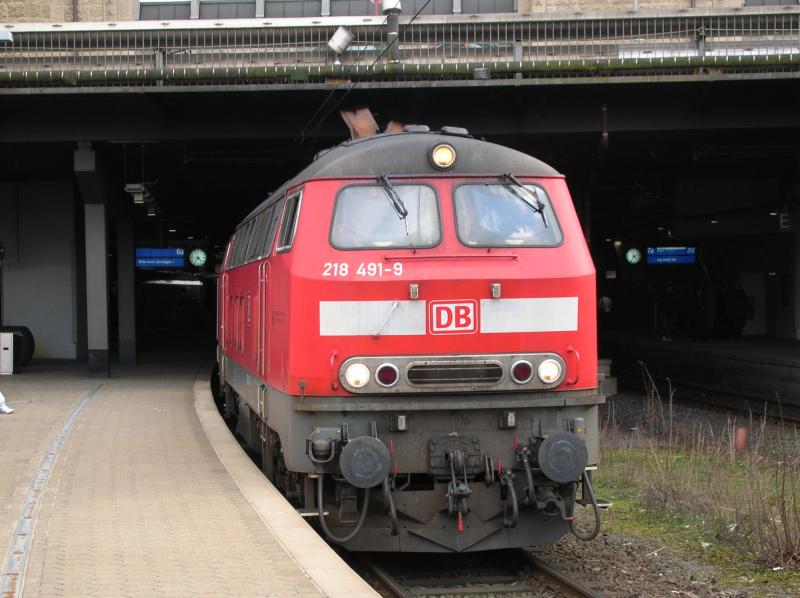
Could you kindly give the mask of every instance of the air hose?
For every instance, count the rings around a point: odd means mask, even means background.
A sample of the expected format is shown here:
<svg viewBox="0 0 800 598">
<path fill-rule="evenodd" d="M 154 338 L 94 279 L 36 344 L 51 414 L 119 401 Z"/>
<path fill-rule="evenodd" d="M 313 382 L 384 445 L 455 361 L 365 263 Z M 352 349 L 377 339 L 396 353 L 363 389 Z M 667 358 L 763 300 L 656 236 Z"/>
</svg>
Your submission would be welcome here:
<svg viewBox="0 0 800 598">
<path fill-rule="evenodd" d="M 574 519 L 569 521 L 570 530 L 579 540 L 588 541 L 596 537 L 600 530 L 601 524 L 600 510 L 594 495 L 588 473 L 584 470 L 582 474 L 583 488 L 584 492 L 588 493 L 590 499 L 593 507 L 595 518 L 595 526 L 592 532 L 588 535 L 584 535 L 577 530 L 574 523 Z"/>
<path fill-rule="evenodd" d="M 351 533 L 344 537 L 335 536 L 329 529 L 326 523 L 324 514 L 323 485 L 324 474 L 320 474 L 317 483 L 317 497 L 319 520 L 321 526 L 326 536 L 330 541 L 341 544 L 350 541 L 360 532 L 367 515 L 370 498 L 370 488 L 365 488 L 362 509 L 358 520 L 356 526 Z"/>
<path fill-rule="evenodd" d="M 506 472 L 503 476 L 502 481 L 507 487 L 507 490 L 510 498 L 512 509 L 512 514 L 511 519 L 508 519 L 507 514 L 507 504 L 506 504 L 504 516 L 504 527 L 515 528 L 519 520 L 519 508 L 513 481 L 512 476 L 510 472 Z"/>
<path fill-rule="evenodd" d="M 399 535 L 399 525 L 396 510 L 391 492 L 388 475 L 383 482 L 383 492 L 389 515 L 392 522 L 392 535 Z"/>
</svg>

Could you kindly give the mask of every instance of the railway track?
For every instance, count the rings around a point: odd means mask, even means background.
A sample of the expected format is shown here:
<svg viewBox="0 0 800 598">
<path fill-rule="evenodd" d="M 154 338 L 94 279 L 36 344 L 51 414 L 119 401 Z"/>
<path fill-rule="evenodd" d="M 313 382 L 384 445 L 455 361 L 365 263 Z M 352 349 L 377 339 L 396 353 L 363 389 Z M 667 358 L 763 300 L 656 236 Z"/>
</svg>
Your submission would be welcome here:
<svg viewBox="0 0 800 598">
<path fill-rule="evenodd" d="M 401 598 L 415 598 L 429 596 L 482 596 L 598 598 L 602 595 L 542 561 L 527 550 L 508 550 L 495 552 L 463 555 L 393 555 L 377 554 L 361 555 L 362 570 L 369 572 L 365 577 L 374 577 L 379 583 L 383 595 Z"/>
<path fill-rule="evenodd" d="M 654 382 L 662 397 L 668 397 L 671 389 L 676 392 L 676 398 L 684 401 L 698 403 L 741 413 L 745 415 L 753 414 L 758 417 L 765 413 L 769 417 L 791 421 L 800 421 L 800 406 L 763 397 L 757 397 L 731 389 L 722 390 L 716 385 L 697 380 L 667 379 L 656 378 Z M 643 383 L 641 370 L 616 368 L 615 373 L 621 388 L 634 389 L 647 392 Z"/>
</svg>

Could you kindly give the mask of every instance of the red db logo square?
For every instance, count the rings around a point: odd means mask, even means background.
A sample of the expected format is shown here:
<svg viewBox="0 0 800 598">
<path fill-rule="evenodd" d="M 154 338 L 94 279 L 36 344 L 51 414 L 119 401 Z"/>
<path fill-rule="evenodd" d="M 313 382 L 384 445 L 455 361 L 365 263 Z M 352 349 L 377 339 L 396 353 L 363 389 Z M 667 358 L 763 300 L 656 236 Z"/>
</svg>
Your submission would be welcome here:
<svg viewBox="0 0 800 598">
<path fill-rule="evenodd" d="M 463 300 L 461 301 L 434 301 L 429 303 L 429 329 L 432 334 L 472 334 L 478 331 L 478 309 L 476 300 Z"/>
</svg>

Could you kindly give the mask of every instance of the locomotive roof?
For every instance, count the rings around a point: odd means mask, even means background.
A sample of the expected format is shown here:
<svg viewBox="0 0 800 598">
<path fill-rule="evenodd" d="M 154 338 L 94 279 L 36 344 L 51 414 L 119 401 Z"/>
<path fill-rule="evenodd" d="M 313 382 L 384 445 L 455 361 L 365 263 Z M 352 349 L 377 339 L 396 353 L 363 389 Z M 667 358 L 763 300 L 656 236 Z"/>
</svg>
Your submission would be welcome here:
<svg viewBox="0 0 800 598">
<path fill-rule="evenodd" d="M 556 170 L 540 160 L 511 148 L 467 136 L 435 132 L 406 132 L 391 134 L 383 134 L 348 141 L 323 152 L 308 166 L 270 195 L 265 203 L 269 203 L 283 195 L 286 189 L 310 180 L 328 178 L 351 178 L 386 174 L 390 176 L 493 175 L 508 173 L 520 176 L 561 176 Z M 447 143 L 455 149 L 457 158 L 453 167 L 445 171 L 434 168 L 429 159 L 431 151 L 438 143 Z M 261 205 L 252 211 L 257 213 Z"/>
</svg>

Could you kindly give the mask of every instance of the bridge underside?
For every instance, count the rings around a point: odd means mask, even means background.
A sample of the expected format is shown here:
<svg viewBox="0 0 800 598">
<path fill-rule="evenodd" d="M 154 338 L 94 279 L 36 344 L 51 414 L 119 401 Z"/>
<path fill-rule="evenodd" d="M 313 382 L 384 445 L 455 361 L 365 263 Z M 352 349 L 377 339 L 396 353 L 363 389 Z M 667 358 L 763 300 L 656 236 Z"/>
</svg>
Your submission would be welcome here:
<svg viewBox="0 0 800 598">
<path fill-rule="evenodd" d="M 792 338 L 800 335 L 800 239 L 797 207 L 800 196 L 800 88 L 794 46 L 784 44 L 777 65 L 775 36 L 759 47 L 774 54 L 746 56 L 741 30 L 725 39 L 738 44 L 737 66 L 707 67 L 714 54 L 682 56 L 624 55 L 625 63 L 640 61 L 638 70 L 608 72 L 574 57 L 564 62 L 534 56 L 534 46 L 524 42 L 522 66 L 466 60 L 479 51 L 486 59 L 521 50 L 476 34 L 466 41 L 425 43 L 446 75 L 417 74 L 410 54 L 401 66 L 387 65 L 370 76 L 354 67 L 344 79 L 330 76 L 340 66 L 320 52 L 320 64 L 291 67 L 260 65 L 253 69 L 284 69 L 280 79 L 246 78 L 231 70 L 197 71 L 204 77 L 195 80 L 182 60 L 199 60 L 196 53 L 160 53 L 158 68 L 100 68 L 98 55 L 77 69 L 74 52 L 63 51 L 64 71 L 30 51 L 34 69 L 12 61 L 0 75 L 0 241 L 11 249 L 5 270 L 5 323 L 30 325 L 49 300 L 25 285 L 52 286 L 45 295 L 66 300 L 60 340 L 49 341 L 55 356 L 88 356 L 106 370 L 109 354 L 134 359 L 137 341 L 165 328 L 192 331 L 213 323 L 213 308 L 180 316 L 184 295 L 171 295 L 148 285 L 154 274 L 132 269 L 133 246 L 205 248 L 211 259 L 206 267 L 155 276 L 200 278 L 208 291 L 194 298 L 205 305 L 212 301 L 213 270 L 222 248 L 237 222 L 267 195 L 311 160 L 316 152 L 344 140 L 347 131 L 336 115 L 339 108 L 369 105 L 382 125 L 390 121 L 469 128 L 471 134 L 514 147 L 543 159 L 566 175 L 598 268 L 599 287 L 612 294 L 620 326 L 653 330 L 655 297 L 668 284 L 674 284 L 689 304 L 701 293 L 712 305 L 720 290 L 739 283 L 753 300 L 745 334 Z M 700 257 L 693 266 L 671 268 L 626 263 L 628 248 L 692 246 Z M 56 232 L 66 235 L 58 265 L 67 272 L 62 281 L 35 277 L 55 259 L 34 249 L 50 242 Z M 87 304 L 106 305 L 109 297 L 97 288 L 118 290 L 109 315 L 87 310 Z M 113 255 L 107 282 L 103 262 L 90 263 L 87 254 Z M 700 52 L 696 29 L 681 30 L 694 51 Z M 797 11 L 789 11 L 788 32 L 797 31 Z M 674 45 L 680 30 L 675 26 L 662 42 Z M 148 191 L 138 197 L 129 190 L 139 183 Z M 397 76 L 397 68 L 415 70 L 414 76 Z M 606 64 L 622 60 L 618 46 Z M 50 221 L 38 215 L 52 206 Z M 641 38 L 629 30 L 627 44 Z"/>
</svg>

